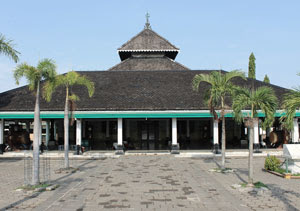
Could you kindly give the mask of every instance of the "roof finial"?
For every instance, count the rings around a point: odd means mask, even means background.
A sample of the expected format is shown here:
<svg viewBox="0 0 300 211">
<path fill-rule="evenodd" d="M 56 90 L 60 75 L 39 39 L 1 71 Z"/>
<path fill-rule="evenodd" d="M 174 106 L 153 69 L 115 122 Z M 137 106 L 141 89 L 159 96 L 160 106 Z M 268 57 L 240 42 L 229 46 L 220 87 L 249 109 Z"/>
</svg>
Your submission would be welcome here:
<svg viewBox="0 0 300 211">
<path fill-rule="evenodd" d="M 150 22 L 149 23 L 149 18 L 150 16 L 148 12 L 146 14 L 146 20 L 145 27 L 143 28 L 147 29 L 151 29 Z"/>
</svg>

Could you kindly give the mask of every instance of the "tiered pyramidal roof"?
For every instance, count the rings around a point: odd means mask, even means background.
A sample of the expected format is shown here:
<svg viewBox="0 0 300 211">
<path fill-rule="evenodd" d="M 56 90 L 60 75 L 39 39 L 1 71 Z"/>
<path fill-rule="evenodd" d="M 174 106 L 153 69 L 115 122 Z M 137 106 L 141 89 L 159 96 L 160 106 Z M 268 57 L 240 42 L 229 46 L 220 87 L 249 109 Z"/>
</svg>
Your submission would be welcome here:
<svg viewBox="0 0 300 211">
<path fill-rule="evenodd" d="M 147 18 L 147 21 L 143 30 L 131 39 L 121 46 L 118 50 L 119 55 L 122 63 L 117 64 L 108 70 L 119 70 L 126 71 L 135 70 L 139 71 L 160 70 L 189 70 L 188 68 L 174 61 L 176 57 L 179 52 L 179 48 L 178 48 L 172 44 L 167 40 L 152 30 Z"/>
<path fill-rule="evenodd" d="M 87 77 L 95 83 L 95 93 L 92 98 L 88 98 L 87 91 L 80 86 L 73 86 L 71 91 L 78 95 L 81 100 L 76 103 L 76 111 L 157 111 L 180 110 L 208 110 L 210 109 L 203 99 L 207 88 L 207 84 L 201 84 L 200 92 L 193 91 L 191 83 L 196 74 L 209 74 L 214 70 L 195 70 L 191 71 L 182 65 L 174 61 L 179 51 L 179 49 L 152 30 L 148 21 L 147 21 L 144 29 L 138 34 L 118 49 L 122 62 L 106 71 L 80 71 L 79 73 Z M 0 93 L 0 112 L 10 112 L 33 111 L 35 104 L 35 97 L 26 85 L 19 88 Z M 237 78 L 232 81 L 236 85 L 246 87 L 249 89 L 254 86 L 255 88 L 264 86 L 268 86 L 274 89 L 275 93 L 279 100 L 279 104 L 282 104 L 283 97 L 289 90 L 253 79 L 244 80 Z M 63 103 L 65 90 L 61 87 L 54 92 L 54 97 L 50 103 L 41 98 L 40 105 L 41 111 L 63 111 L 64 107 Z M 231 101 L 226 103 L 231 106 Z"/>
<path fill-rule="evenodd" d="M 167 57 L 172 58 L 170 59 L 175 59 L 175 58 L 179 51 L 179 48 L 178 48 L 172 44 L 167 40 L 159 35 L 151 29 L 146 28 L 143 30 L 127 42 L 121 46 L 118 50 L 121 60 L 123 60 L 129 57 L 131 52 L 132 53 L 136 52 L 145 53 L 153 52 L 160 53 L 165 53 Z"/>
</svg>

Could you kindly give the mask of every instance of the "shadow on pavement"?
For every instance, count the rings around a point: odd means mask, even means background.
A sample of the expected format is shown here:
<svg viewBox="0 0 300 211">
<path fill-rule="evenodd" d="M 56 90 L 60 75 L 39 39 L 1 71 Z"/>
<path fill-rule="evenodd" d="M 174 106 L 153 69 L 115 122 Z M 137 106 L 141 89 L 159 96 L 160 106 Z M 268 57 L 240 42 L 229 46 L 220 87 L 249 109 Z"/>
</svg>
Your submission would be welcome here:
<svg viewBox="0 0 300 211">
<path fill-rule="evenodd" d="M 291 204 L 292 200 L 285 195 L 286 194 L 290 194 L 296 196 L 298 200 L 300 197 L 300 193 L 295 192 L 291 190 L 285 190 L 281 188 L 275 184 L 267 184 L 267 185 L 272 193 L 272 197 L 276 198 L 281 201 L 283 202 L 286 207 L 286 210 L 299 210 L 299 206 L 298 208 Z"/>
<path fill-rule="evenodd" d="M 243 183 L 247 183 L 248 182 L 239 175 L 241 174 L 248 175 L 248 171 L 237 169 L 233 172 L 239 180 Z"/>
<path fill-rule="evenodd" d="M 0 211 L 3 211 L 11 209 L 25 202 L 30 199 L 38 197 L 39 195 L 43 193 L 44 192 L 36 192 L 32 194 L 32 195 L 24 197 L 23 199 L 19 200 L 8 205 L 2 208 L 0 208 Z M 72 185 L 73 182 L 79 182 L 83 180 L 79 178 L 75 178 L 77 179 L 68 179 L 64 181 L 64 184 Z M 72 175 L 74 173 L 69 173 L 52 181 L 51 183 L 60 183 L 58 182 Z M 94 160 L 90 160 L 78 166 L 79 169 L 90 163 L 96 161 Z M 91 167 L 85 167 L 88 169 Z M 9 160 L 4 160 L 7 161 Z M 94 165 L 93 168 L 95 167 Z"/>
<path fill-rule="evenodd" d="M 23 199 L 19 200 L 8 205 L 2 208 L 0 208 L 0 211 L 3 211 L 11 209 L 25 202 L 30 199 L 38 197 L 39 195 L 43 193 L 44 192 L 34 192 L 32 195 L 24 197 Z M 69 185 L 68 186 L 72 184 L 74 182 L 79 182 L 83 180 L 78 178 L 77 178 L 75 179 L 69 179 L 65 181 L 64 182 Z"/>
</svg>

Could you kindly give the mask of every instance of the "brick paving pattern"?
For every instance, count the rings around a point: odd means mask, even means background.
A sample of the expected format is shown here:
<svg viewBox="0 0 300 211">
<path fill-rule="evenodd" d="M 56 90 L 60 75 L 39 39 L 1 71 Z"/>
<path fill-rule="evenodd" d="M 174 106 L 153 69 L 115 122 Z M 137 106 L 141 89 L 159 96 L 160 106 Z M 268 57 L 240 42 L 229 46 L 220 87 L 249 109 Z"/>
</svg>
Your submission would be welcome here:
<svg viewBox="0 0 300 211">
<path fill-rule="evenodd" d="M 114 158 L 110 157 L 97 160 L 79 160 L 71 162 L 74 167 L 78 167 L 79 171 L 72 174 L 55 174 L 54 170 L 61 167 L 62 161 L 51 159 L 51 177 L 52 183 L 59 184 L 59 188 L 55 190 L 35 193 L 29 192 L 16 192 L 16 188 L 22 186 L 24 180 L 23 175 L 24 160 L 14 160 L 0 159 L 0 210 L 79 210 L 201 210 L 300 210 L 300 180 L 287 180 L 262 171 L 265 158 L 255 158 L 255 180 L 267 184 L 270 190 L 261 194 L 250 192 L 242 192 L 231 187 L 234 184 L 238 184 L 247 181 L 247 158 L 227 158 L 226 166 L 233 168 L 236 172 L 223 174 L 209 171 L 209 169 L 216 168 L 220 162 L 219 158 L 184 158 L 171 155 L 126 155 Z"/>
</svg>

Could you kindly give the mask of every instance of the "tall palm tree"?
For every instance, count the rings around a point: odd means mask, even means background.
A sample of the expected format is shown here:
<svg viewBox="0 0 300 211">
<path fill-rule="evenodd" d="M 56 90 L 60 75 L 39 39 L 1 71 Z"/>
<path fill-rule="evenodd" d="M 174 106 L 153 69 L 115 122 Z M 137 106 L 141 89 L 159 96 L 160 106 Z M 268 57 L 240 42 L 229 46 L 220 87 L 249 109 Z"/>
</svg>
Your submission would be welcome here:
<svg viewBox="0 0 300 211">
<path fill-rule="evenodd" d="M 11 58 L 16 63 L 17 63 L 19 59 L 18 54 L 21 54 L 13 48 L 12 40 L 7 40 L 4 35 L 3 36 L 0 32 L 0 54 L 3 54 Z"/>
<path fill-rule="evenodd" d="M 34 116 L 34 129 L 33 134 L 34 132 L 33 149 L 33 170 L 32 185 L 35 185 L 39 183 L 39 146 L 41 134 L 40 133 L 40 88 L 42 80 L 51 81 L 55 77 L 56 73 L 56 66 L 54 62 L 50 59 L 44 59 L 39 61 L 37 67 L 31 66 L 26 63 L 21 63 L 23 64 L 18 65 L 14 71 L 14 77 L 18 85 L 19 81 L 22 77 L 25 77 L 29 84 L 29 89 L 35 92 L 36 99 L 35 103 Z"/>
<path fill-rule="evenodd" d="M 246 88 L 241 88 L 236 90 L 233 98 L 233 102 L 232 106 L 235 118 L 238 121 L 242 121 L 246 120 L 246 124 L 250 127 L 249 154 L 248 163 L 249 172 L 248 173 L 248 184 L 251 185 L 253 184 L 253 154 L 254 132 L 254 121 L 258 121 L 258 110 L 261 110 L 265 115 L 265 119 L 263 123 L 263 128 L 269 127 L 273 124 L 274 118 L 274 113 L 276 112 L 277 102 L 277 98 L 274 93 L 273 89 L 269 87 L 258 87 L 260 88 L 250 90 Z M 250 107 L 250 112 L 247 116 L 243 116 L 242 111 L 244 109 L 249 109 Z"/>
<path fill-rule="evenodd" d="M 91 98 L 94 93 L 94 83 L 85 77 L 74 71 L 71 71 L 64 75 L 60 75 L 55 78 L 55 80 L 47 82 L 44 87 L 44 96 L 47 101 L 51 101 L 52 95 L 56 88 L 60 87 L 61 86 L 65 88 L 66 92 L 65 104 L 64 115 L 64 142 L 65 160 L 64 164 L 65 168 L 69 168 L 69 155 L 68 157 L 69 151 L 69 112 L 70 102 L 73 102 L 79 100 L 79 97 L 73 93 L 70 93 L 70 88 L 75 85 L 80 85 L 85 86 L 88 90 L 89 98 L 90 96 Z"/>
<path fill-rule="evenodd" d="M 285 94 L 283 103 L 283 107 L 285 110 L 285 114 L 286 115 L 282 116 L 281 120 L 286 128 L 290 130 L 293 128 L 293 118 L 295 117 L 296 111 L 300 109 L 300 87 L 299 87 L 292 90 L 286 94 Z M 300 76 L 300 72 L 296 75 Z"/>
<path fill-rule="evenodd" d="M 226 105 L 226 101 L 230 99 L 232 95 L 235 86 L 232 84 L 231 80 L 238 77 L 246 80 L 245 74 L 240 71 L 234 70 L 234 71 L 223 73 L 220 71 L 214 71 L 210 74 L 199 74 L 194 77 L 192 83 L 193 89 L 198 92 L 200 83 L 204 82 L 210 85 L 210 89 L 207 91 L 205 99 L 207 101 L 210 111 L 213 115 L 215 120 L 219 118 L 215 110 L 221 110 L 222 130 L 222 162 L 221 166 L 223 170 L 225 167 L 225 147 L 226 142 L 225 119 L 225 111 L 230 109 L 229 105 Z"/>
</svg>

